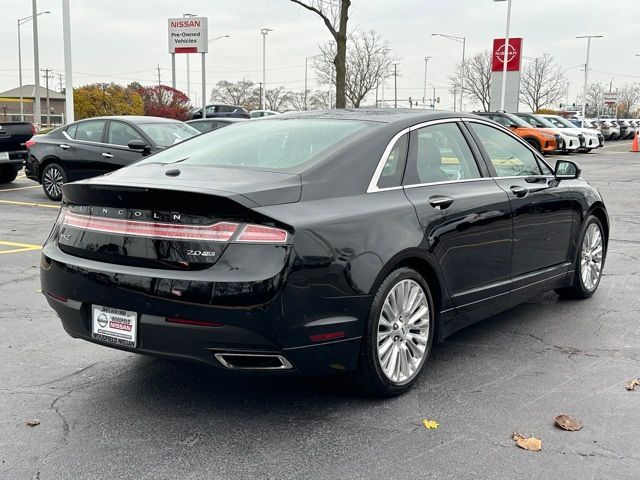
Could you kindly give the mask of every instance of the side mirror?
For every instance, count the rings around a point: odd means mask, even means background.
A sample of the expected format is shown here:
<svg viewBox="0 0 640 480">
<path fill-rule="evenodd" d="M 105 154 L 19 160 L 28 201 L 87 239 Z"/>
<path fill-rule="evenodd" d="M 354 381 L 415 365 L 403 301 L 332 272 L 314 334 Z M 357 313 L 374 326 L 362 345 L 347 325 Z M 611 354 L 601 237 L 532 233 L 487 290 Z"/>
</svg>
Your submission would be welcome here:
<svg viewBox="0 0 640 480">
<path fill-rule="evenodd" d="M 149 149 L 149 147 L 144 141 L 140 140 L 131 140 L 128 144 L 128 148 L 132 150 L 141 151 L 145 151 Z"/>
<path fill-rule="evenodd" d="M 569 160 L 558 160 L 556 163 L 554 175 L 556 180 L 569 179 L 578 179 L 581 173 L 581 170 L 577 163 Z"/>
<path fill-rule="evenodd" d="M 513 123 L 508 126 L 511 128 L 517 128 L 515 129 L 519 128 L 519 125 L 518 125 L 514 123 Z"/>
</svg>

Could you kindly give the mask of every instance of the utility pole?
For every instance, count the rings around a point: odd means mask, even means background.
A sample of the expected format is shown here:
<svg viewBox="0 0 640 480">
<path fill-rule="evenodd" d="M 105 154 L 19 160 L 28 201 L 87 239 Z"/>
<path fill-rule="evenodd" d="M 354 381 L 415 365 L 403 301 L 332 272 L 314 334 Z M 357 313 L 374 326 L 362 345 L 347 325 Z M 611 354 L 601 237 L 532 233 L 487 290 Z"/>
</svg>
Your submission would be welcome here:
<svg viewBox="0 0 640 480">
<path fill-rule="evenodd" d="M 161 86 L 161 70 L 159 64 L 158 64 L 156 68 L 157 72 L 156 77 L 157 75 L 158 81 L 158 85 Z"/>
<path fill-rule="evenodd" d="M 428 61 L 433 57 L 429 56 L 425 56 L 424 58 L 425 62 L 424 75 L 424 79 L 423 100 L 423 106 L 426 106 L 426 101 L 427 81 L 427 75 Z"/>
<path fill-rule="evenodd" d="M 63 75 L 61 74 L 56 74 L 58 75 L 59 89 L 60 93 L 64 92 L 63 91 Z"/>
<path fill-rule="evenodd" d="M 397 94 L 397 79 L 398 75 L 397 70 L 397 63 L 394 63 L 394 89 L 394 108 L 397 108 L 397 99 L 398 101 Z"/>
<path fill-rule="evenodd" d="M 306 111 L 308 107 L 307 105 L 308 89 L 308 57 L 306 57 L 305 60 L 305 70 L 304 91 L 304 110 Z"/>
<path fill-rule="evenodd" d="M 261 28 L 261 34 L 263 37 L 263 80 L 262 82 L 263 86 L 261 98 L 261 106 L 262 110 L 266 110 L 266 100 L 265 96 L 266 90 L 266 37 L 270 31 L 273 31 L 273 29 L 267 28 Z"/>
<path fill-rule="evenodd" d="M 32 0 L 32 22 L 33 26 L 34 60 L 34 78 L 35 82 L 34 95 L 34 123 L 39 126 L 41 122 L 41 109 L 40 86 L 39 48 L 38 33 L 38 23 L 37 0 Z"/>
<path fill-rule="evenodd" d="M 74 121 L 74 107 L 73 86 L 72 69 L 71 46 L 71 26 L 69 0 L 62 0 L 63 32 L 64 69 L 65 85 L 65 122 L 70 123 Z"/>
<path fill-rule="evenodd" d="M 50 118 L 50 106 L 49 83 L 49 79 L 53 77 L 52 72 L 51 74 L 51 69 L 48 68 L 41 71 L 45 73 L 43 73 L 42 77 L 45 78 L 46 86 L 46 110 L 47 126 L 51 125 Z"/>
<path fill-rule="evenodd" d="M 585 68 L 583 92 L 582 113 L 582 117 L 581 124 L 584 128 L 584 120 L 586 113 L 586 102 L 587 94 L 588 78 L 589 66 L 590 52 L 591 38 L 602 38 L 602 35 L 587 35 L 585 36 L 579 36 L 575 38 L 579 39 L 586 38 L 587 40 L 587 50 Z"/>
</svg>

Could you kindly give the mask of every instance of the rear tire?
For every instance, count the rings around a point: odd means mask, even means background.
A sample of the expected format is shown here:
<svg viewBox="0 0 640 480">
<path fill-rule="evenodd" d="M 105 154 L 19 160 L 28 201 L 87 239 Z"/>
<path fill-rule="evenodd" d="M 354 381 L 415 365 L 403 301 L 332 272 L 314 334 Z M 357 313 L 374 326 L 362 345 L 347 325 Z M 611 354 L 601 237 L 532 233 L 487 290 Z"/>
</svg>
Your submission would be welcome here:
<svg viewBox="0 0 640 480">
<path fill-rule="evenodd" d="M 0 170 L 0 184 L 13 182 L 12 181 L 17 177 L 18 171 L 13 169 L 7 169 L 5 170 Z"/>
<path fill-rule="evenodd" d="M 357 378 L 359 384 L 368 393 L 377 397 L 390 397 L 399 395 L 411 389 L 417 380 L 428 358 L 433 342 L 436 320 L 432 295 L 424 278 L 415 270 L 408 268 L 399 268 L 388 275 L 382 283 L 373 299 L 366 330 Z"/>
<path fill-rule="evenodd" d="M 542 153 L 540 144 L 536 139 L 530 138 L 526 138 L 525 141 L 530 145 L 537 151 L 541 153 Z"/>
<path fill-rule="evenodd" d="M 63 167 L 55 163 L 51 163 L 45 167 L 42 173 L 42 183 L 43 189 L 48 198 L 55 201 L 61 200 L 62 196 L 62 185 L 67 182 L 67 175 Z"/>
<path fill-rule="evenodd" d="M 591 297 L 598 288 L 601 278 L 606 256 L 606 246 L 603 227 L 599 219 L 595 215 L 590 215 L 583 224 L 578 243 L 579 247 L 574 265 L 575 269 L 574 273 L 573 284 L 569 287 L 555 290 L 559 295 L 566 298 L 583 299 Z"/>
</svg>

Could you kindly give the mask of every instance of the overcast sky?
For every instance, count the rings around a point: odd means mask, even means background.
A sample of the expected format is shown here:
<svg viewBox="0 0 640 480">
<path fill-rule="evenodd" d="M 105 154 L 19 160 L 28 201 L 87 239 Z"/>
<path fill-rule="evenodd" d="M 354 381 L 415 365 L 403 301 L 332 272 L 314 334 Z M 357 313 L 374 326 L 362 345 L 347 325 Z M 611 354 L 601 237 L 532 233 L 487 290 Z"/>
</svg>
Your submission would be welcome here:
<svg viewBox="0 0 640 480">
<path fill-rule="evenodd" d="M 74 86 L 100 81 L 126 83 L 136 80 L 143 84 L 157 83 L 155 65 L 160 64 L 163 83 L 170 84 L 170 57 L 167 51 L 167 18 L 193 13 L 209 17 L 209 37 L 231 35 L 213 44 L 207 57 L 207 91 L 220 79 L 237 80 L 246 77 L 256 82 L 261 81 L 262 57 L 261 27 L 273 28 L 267 39 L 267 85 L 303 91 L 305 58 L 318 53 L 318 45 L 330 39 L 325 26 L 317 16 L 286 0 L 71 0 Z M 434 32 L 467 37 L 467 57 L 491 47 L 493 37 L 504 37 L 507 4 L 485 0 L 352 0 L 350 29 L 376 30 L 388 41 L 399 60 L 398 97 L 422 98 L 425 54 L 430 56 L 428 82 L 433 83 L 442 99 L 441 108 L 451 108 L 448 77 L 461 56 L 461 45 L 429 34 Z M 619 0 L 613 3 L 597 0 L 513 0 L 511 35 L 524 38 L 524 54 L 527 58 L 550 52 L 565 69 L 570 84 L 569 97 L 572 103 L 582 88 L 586 41 L 575 39 L 577 35 L 600 34 L 606 37 L 592 42 L 590 81 L 618 85 L 640 80 L 640 45 L 638 0 Z M 0 0 L 0 91 L 18 86 L 17 18 L 31 15 L 31 0 Z M 38 11 L 52 11 L 39 17 L 40 67 L 63 73 L 61 0 L 38 0 Z M 32 28 L 30 22 L 22 27 L 23 66 L 24 84 L 33 83 L 33 50 Z M 199 58 L 191 55 L 192 99 L 201 92 Z M 186 91 L 186 64 L 184 54 L 177 58 L 177 87 Z M 315 87 L 315 75 L 310 71 L 311 88 Z M 392 97 L 390 80 L 385 97 Z"/>
</svg>

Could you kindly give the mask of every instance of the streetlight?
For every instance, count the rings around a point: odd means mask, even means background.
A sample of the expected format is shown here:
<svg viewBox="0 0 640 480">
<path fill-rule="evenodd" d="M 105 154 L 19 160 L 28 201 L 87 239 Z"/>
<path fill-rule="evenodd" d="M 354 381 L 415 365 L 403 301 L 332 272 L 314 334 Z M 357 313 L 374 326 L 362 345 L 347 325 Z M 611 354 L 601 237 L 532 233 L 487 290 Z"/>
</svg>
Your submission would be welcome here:
<svg viewBox="0 0 640 480">
<path fill-rule="evenodd" d="M 190 86 L 190 55 L 188 52 L 186 55 L 187 81 L 187 94 L 189 97 L 191 91 Z M 181 16 L 184 18 L 188 18 L 197 17 L 197 14 L 185 13 Z"/>
<path fill-rule="evenodd" d="M 26 23 L 33 19 L 33 16 L 29 16 L 17 19 L 18 41 L 18 51 L 19 73 L 20 107 L 20 120 L 24 122 L 24 105 L 22 89 L 23 84 L 22 81 L 22 72 L 21 49 L 21 25 Z M 38 16 L 51 13 L 50 11 L 46 11 L 36 14 Z M 35 120 L 35 114 L 34 116 L 34 122 Z"/>
<path fill-rule="evenodd" d="M 307 105 L 308 99 L 308 60 L 314 58 L 318 58 L 316 57 L 322 56 L 322 54 L 318 54 L 313 56 L 307 57 L 305 59 L 305 71 L 304 92 L 304 110 L 308 109 Z"/>
<path fill-rule="evenodd" d="M 427 79 L 427 73 L 428 63 L 429 59 L 434 58 L 430 56 L 425 56 L 424 59 L 425 61 L 424 78 L 423 101 L 423 107 L 426 103 L 426 99 Z"/>
<path fill-rule="evenodd" d="M 587 38 L 587 50 L 585 68 L 584 85 L 583 90 L 582 113 L 582 117 L 581 124 L 584 129 L 585 116 L 586 114 L 586 102 L 587 94 L 588 76 L 589 64 L 590 52 L 591 38 L 603 38 L 603 35 L 586 35 L 584 36 L 577 36 L 576 39 L 580 39 Z"/>
<path fill-rule="evenodd" d="M 261 102 L 262 110 L 266 110 L 266 100 L 265 96 L 266 86 L 266 37 L 270 31 L 273 31 L 273 29 L 267 28 L 261 28 L 261 34 L 263 37 L 263 76 Z"/>
<path fill-rule="evenodd" d="M 503 49 L 503 69 L 502 76 L 501 95 L 500 110 L 505 111 L 506 88 L 507 68 L 508 64 L 509 42 L 510 19 L 511 15 L 511 0 L 494 0 L 494 2 L 502 2 L 507 1 L 507 18 L 505 39 L 505 43 Z"/>
<path fill-rule="evenodd" d="M 457 42 L 462 44 L 462 60 L 460 78 L 460 111 L 464 110 L 463 109 L 463 102 L 464 84 L 465 64 L 464 66 L 465 59 L 466 37 L 461 37 L 443 34 L 437 33 L 432 33 L 431 36 L 438 36 L 446 38 Z"/>
</svg>

